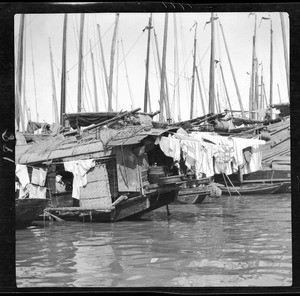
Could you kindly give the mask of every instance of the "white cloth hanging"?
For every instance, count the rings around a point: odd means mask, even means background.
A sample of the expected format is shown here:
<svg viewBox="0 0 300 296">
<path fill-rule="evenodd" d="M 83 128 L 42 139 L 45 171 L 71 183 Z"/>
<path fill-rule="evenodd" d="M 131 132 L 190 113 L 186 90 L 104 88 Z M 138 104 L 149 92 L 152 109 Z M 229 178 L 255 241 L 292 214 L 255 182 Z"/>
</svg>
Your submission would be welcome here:
<svg viewBox="0 0 300 296">
<path fill-rule="evenodd" d="M 87 183 L 87 177 L 86 173 L 93 167 L 95 166 L 95 160 L 93 159 L 89 159 L 87 160 L 78 160 L 66 162 L 64 162 L 64 167 L 66 171 L 72 172 L 74 177 L 72 186 L 73 188 L 72 193 L 72 197 L 78 199 L 80 198 L 80 187 L 84 187 Z"/>
</svg>

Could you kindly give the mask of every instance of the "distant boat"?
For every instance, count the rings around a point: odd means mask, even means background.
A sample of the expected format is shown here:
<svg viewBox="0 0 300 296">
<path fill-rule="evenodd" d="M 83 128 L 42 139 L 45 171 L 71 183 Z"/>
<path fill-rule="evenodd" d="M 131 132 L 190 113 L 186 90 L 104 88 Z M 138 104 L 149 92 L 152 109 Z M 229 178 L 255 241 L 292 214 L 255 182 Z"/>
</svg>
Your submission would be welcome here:
<svg viewBox="0 0 300 296">
<path fill-rule="evenodd" d="M 40 215 L 43 214 L 43 210 L 48 206 L 50 200 L 45 198 L 26 198 L 22 199 L 15 199 L 15 215 L 16 229 L 21 229 L 30 226 L 33 221 L 39 218 Z"/>
<path fill-rule="evenodd" d="M 218 186 L 222 191 L 222 195 L 255 195 L 270 194 L 279 193 L 281 188 L 282 188 L 288 185 L 285 183 L 281 183 L 277 184 L 255 184 L 239 186 L 234 186 L 226 187 L 225 185 L 219 184 L 219 186 Z"/>
</svg>

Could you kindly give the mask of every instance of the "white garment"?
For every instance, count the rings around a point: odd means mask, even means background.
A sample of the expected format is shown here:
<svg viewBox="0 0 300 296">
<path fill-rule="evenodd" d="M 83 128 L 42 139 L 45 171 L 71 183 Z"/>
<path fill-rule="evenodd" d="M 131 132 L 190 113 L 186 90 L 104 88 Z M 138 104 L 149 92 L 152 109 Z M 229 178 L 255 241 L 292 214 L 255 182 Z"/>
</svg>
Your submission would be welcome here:
<svg viewBox="0 0 300 296">
<path fill-rule="evenodd" d="M 172 157 L 174 161 L 180 161 L 180 141 L 177 139 L 176 139 L 170 135 L 167 137 L 161 137 L 159 141 L 160 148 L 164 153 L 167 156 Z"/>
<path fill-rule="evenodd" d="M 95 160 L 91 159 L 87 159 L 89 160 L 78 160 L 74 161 L 64 162 L 64 167 L 66 171 L 72 172 L 74 177 L 72 186 L 73 188 L 72 193 L 72 197 L 78 199 L 79 199 L 80 195 L 80 187 L 84 187 L 87 183 L 87 177 L 86 173 L 93 167 L 95 166 Z"/>
<path fill-rule="evenodd" d="M 16 175 L 18 178 L 22 186 L 25 187 L 30 181 L 28 173 L 27 166 L 25 165 L 17 164 L 16 167 Z"/>
<path fill-rule="evenodd" d="M 46 177 L 47 172 L 43 169 L 42 168 L 36 169 L 38 168 L 33 168 L 32 173 L 31 179 L 31 183 L 38 185 L 43 186 L 45 185 Z"/>
<path fill-rule="evenodd" d="M 28 184 L 26 188 L 26 189 L 29 194 L 29 198 L 46 198 L 46 187 L 38 186 L 37 186 L 33 184 Z"/>
<path fill-rule="evenodd" d="M 262 156 L 262 152 L 260 148 L 259 149 L 260 146 L 265 144 L 267 142 L 263 140 L 254 139 L 250 139 L 238 138 L 233 137 L 232 139 L 234 143 L 235 154 L 234 156 L 235 160 L 234 164 L 237 168 L 240 165 L 244 165 L 242 168 L 242 174 L 246 174 L 259 170 L 261 167 Z M 252 152 L 251 159 L 249 163 L 246 162 L 244 156 L 243 149 L 247 148 L 248 147 L 252 147 Z"/>
</svg>

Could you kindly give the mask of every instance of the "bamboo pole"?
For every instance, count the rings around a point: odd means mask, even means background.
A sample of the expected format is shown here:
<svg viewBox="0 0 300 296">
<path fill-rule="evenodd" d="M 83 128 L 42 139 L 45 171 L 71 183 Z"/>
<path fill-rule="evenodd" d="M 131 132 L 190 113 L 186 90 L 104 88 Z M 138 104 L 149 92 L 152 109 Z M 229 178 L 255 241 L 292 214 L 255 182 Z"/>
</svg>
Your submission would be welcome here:
<svg viewBox="0 0 300 296">
<path fill-rule="evenodd" d="M 89 40 L 90 42 L 90 46 L 91 58 L 93 74 L 94 88 L 94 95 L 95 107 L 95 111 L 97 112 L 99 111 L 98 100 L 97 89 L 96 78 L 94 62 L 94 58 L 93 56 L 91 44 L 91 40 Z"/>
<path fill-rule="evenodd" d="M 215 59 L 214 32 L 215 28 L 214 27 L 214 13 L 211 13 L 211 50 L 210 65 L 210 69 L 209 92 L 209 113 L 215 113 L 215 103 L 214 105 L 215 99 L 215 74 L 215 68 L 214 70 L 215 64 Z"/>
<path fill-rule="evenodd" d="M 105 60 L 104 56 L 104 52 L 102 42 L 100 30 L 100 26 L 101 25 L 97 24 L 98 33 L 100 45 L 101 56 L 102 60 L 102 64 L 105 78 L 105 82 L 106 86 L 107 95 L 109 98 L 109 84 L 107 72 Z"/>
<path fill-rule="evenodd" d="M 82 53 L 83 47 L 83 38 L 84 20 L 84 14 L 81 14 L 80 29 L 79 49 L 78 64 L 79 62 L 78 75 L 78 94 L 77 101 L 78 103 L 77 110 L 80 114 L 81 111 L 82 97 L 81 98 L 82 92 L 82 73 L 83 57 Z"/>
<path fill-rule="evenodd" d="M 202 108 L 203 114 L 204 116 L 206 113 L 206 112 L 205 108 L 203 95 L 201 86 L 199 76 L 198 69 L 197 65 L 195 69 L 196 71 L 196 73 L 198 84 L 200 95 Z"/>
<path fill-rule="evenodd" d="M 257 16 L 255 13 L 255 19 L 254 30 L 253 41 L 252 60 L 252 64 L 251 81 L 250 85 L 249 102 L 249 117 L 250 119 L 254 119 L 255 117 L 252 112 L 255 108 L 254 106 L 255 96 L 255 73 L 256 55 L 256 34 L 257 20 Z"/>
<path fill-rule="evenodd" d="M 286 76 L 288 92 L 289 102 L 290 100 L 290 84 L 289 63 L 288 52 L 286 38 L 285 28 L 284 17 L 282 12 L 280 12 L 281 26 L 282 30 L 283 44 L 284 54 L 285 62 Z"/>
<path fill-rule="evenodd" d="M 221 74 L 222 79 L 224 86 L 226 96 L 229 106 L 230 111 L 232 116 L 233 116 L 232 108 L 229 97 L 226 85 L 223 71 L 221 63 L 219 61 L 219 63 Z M 244 111 L 242 110 L 241 109 L 242 113 L 242 115 Z"/>
<path fill-rule="evenodd" d="M 146 26 L 144 30 L 147 29 L 148 31 L 147 49 L 146 66 L 145 86 L 144 91 L 144 112 L 147 112 L 147 106 L 149 98 L 149 87 L 148 83 L 149 69 L 149 63 L 150 47 L 150 43 L 152 24 L 152 14 L 151 12 L 149 19 L 148 26 Z"/>
<path fill-rule="evenodd" d="M 50 57 L 51 70 L 52 86 L 52 93 L 53 107 L 54 119 L 55 123 L 59 123 L 58 109 L 57 100 L 56 92 L 55 81 L 54 75 L 53 62 L 53 57 L 51 47 L 50 37 L 49 39 L 49 43 Z"/>
<path fill-rule="evenodd" d="M 195 79 L 196 61 L 196 42 L 197 26 L 197 22 L 194 22 L 196 23 L 192 26 L 195 26 L 194 43 L 193 63 L 192 76 L 191 96 L 191 100 L 190 115 L 190 119 L 194 118 L 193 117 L 194 105 L 194 89 Z"/>
<path fill-rule="evenodd" d="M 62 67 L 61 86 L 61 99 L 60 118 L 60 123 L 63 127 L 64 125 L 64 120 L 63 115 L 66 111 L 66 65 L 66 49 L 67 43 L 66 39 L 67 27 L 67 14 L 64 15 L 63 33 L 63 37 L 62 56 Z"/>
<path fill-rule="evenodd" d="M 113 84 L 113 76 L 114 60 L 115 54 L 116 36 L 118 23 L 119 17 L 119 13 L 117 13 L 115 19 L 115 24 L 113 36 L 112 41 L 111 49 L 110 64 L 110 70 L 109 81 L 108 96 L 109 94 L 108 101 L 108 111 L 113 111 L 112 106 L 112 102 Z"/>
<path fill-rule="evenodd" d="M 21 106 L 21 100 L 22 84 L 23 64 L 23 49 L 24 31 L 25 15 L 21 14 L 19 31 L 18 50 L 17 71 L 16 69 L 17 74 L 17 78 L 16 99 L 16 103 L 15 110 L 16 116 L 17 130 L 20 130 L 20 121 L 22 117 Z"/>
<path fill-rule="evenodd" d="M 165 94 L 165 90 L 166 72 L 166 55 L 167 41 L 168 21 L 168 13 L 165 13 L 164 35 L 163 43 L 163 47 L 162 66 L 161 81 L 160 100 L 160 109 L 161 113 L 160 114 L 160 121 L 164 120 L 163 119 L 163 105 L 165 102 L 166 106 L 166 116 L 167 121 L 170 120 L 170 115 L 169 104 L 168 99 Z"/>
</svg>

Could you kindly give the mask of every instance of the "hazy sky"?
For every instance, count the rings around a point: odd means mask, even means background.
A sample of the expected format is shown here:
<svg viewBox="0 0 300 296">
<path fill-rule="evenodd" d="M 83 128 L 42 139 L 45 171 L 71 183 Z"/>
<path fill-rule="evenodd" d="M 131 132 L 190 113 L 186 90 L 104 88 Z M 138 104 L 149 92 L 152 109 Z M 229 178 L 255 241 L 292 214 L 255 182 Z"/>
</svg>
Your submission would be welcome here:
<svg viewBox="0 0 300 296">
<path fill-rule="evenodd" d="M 197 48 L 196 63 L 206 111 L 208 113 L 209 66 L 210 60 L 211 24 L 206 24 L 210 19 L 211 13 L 176 13 L 177 35 L 174 29 L 174 14 L 169 12 L 168 27 L 166 68 L 169 98 L 174 118 L 177 122 L 179 113 L 182 121 L 190 118 L 191 83 L 193 59 L 193 48 L 195 29 L 194 23 L 197 22 Z M 63 14 L 25 14 L 25 66 L 25 97 L 33 121 L 37 120 L 37 112 L 40 121 L 53 122 L 51 69 L 49 45 L 50 39 L 54 63 L 55 88 L 59 108 L 60 104 L 62 53 Z M 148 25 L 149 13 L 120 13 L 119 18 L 116 53 L 114 65 L 114 81 L 113 110 L 129 110 L 139 107 L 143 109 L 145 77 L 145 67 L 148 30 L 142 31 Z M 91 43 L 96 75 L 98 100 L 100 111 L 107 111 L 107 101 L 97 25 L 100 24 L 106 67 L 109 74 L 111 44 L 114 27 L 115 13 L 85 14 L 83 42 L 84 70 L 83 78 L 84 82 L 82 93 L 83 99 L 83 112 L 94 111 L 94 87 L 90 47 Z M 252 42 L 255 16 L 247 13 L 216 13 L 223 27 L 237 82 L 241 95 L 244 109 L 248 111 L 249 92 L 252 57 Z M 262 69 L 267 98 L 269 101 L 270 77 L 270 20 L 261 21 L 263 17 L 271 17 L 273 29 L 273 103 L 279 103 L 279 87 L 281 102 L 288 102 L 281 23 L 279 12 L 259 12 L 257 16 L 257 53 L 260 75 Z M 67 43 L 67 96 L 66 109 L 67 113 L 77 112 L 78 56 L 80 14 L 68 14 Z M 228 92 L 233 109 L 240 110 L 238 100 L 219 25 L 216 22 L 215 41 L 215 59 L 221 61 Z M 159 111 L 160 84 L 159 71 L 154 31 L 151 30 L 149 81 L 151 111 Z M 162 55 L 165 13 L 153 13 L 153 26 L 156 34 L 160 59 Z M 216 86 L 216 96 L 218 93 L 222 112 L 227 107 L 225 90 L 221 80 L 220 69 L 217 65 L 215 78 Z M 195 101 L 194 116 L 202 116 L 203 112 L 197 78 L 195 84 Z M 20 15 L 15 15 L 15 54 L 17 54 Z M 289 15 L 284 14 L 287 41 L 289 46 Z M 174 58 L 177 51 L 177 59 Z"/>
</svg>

